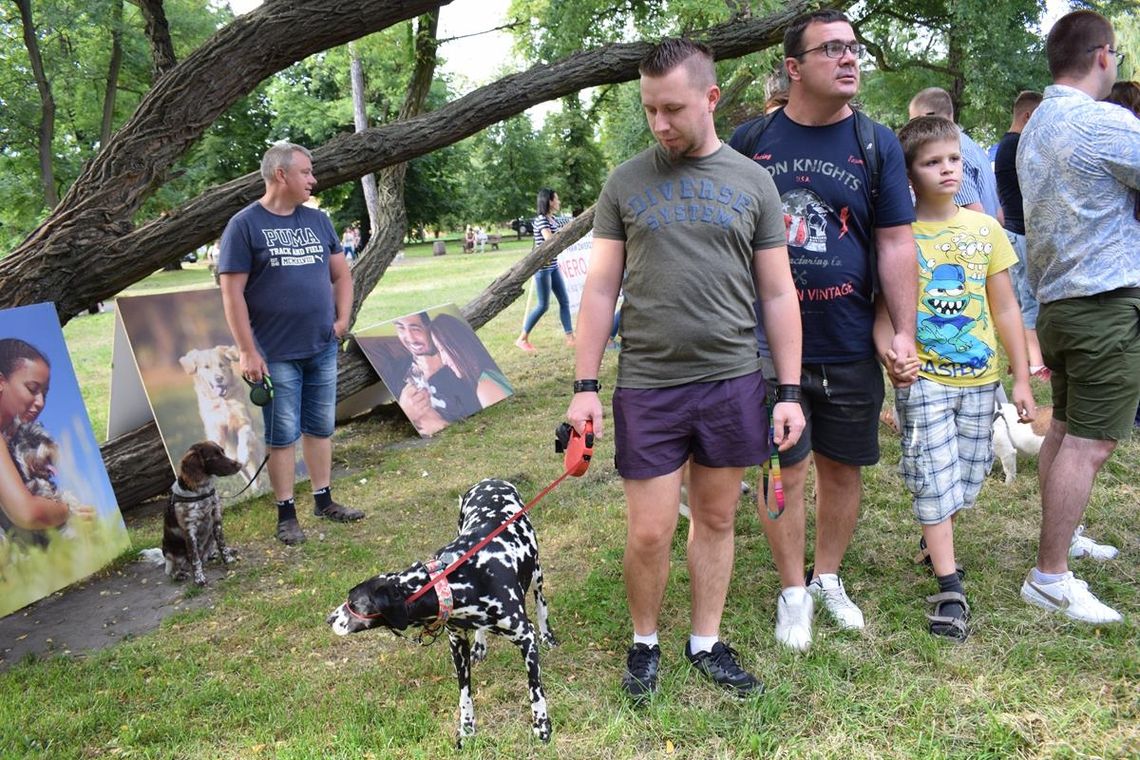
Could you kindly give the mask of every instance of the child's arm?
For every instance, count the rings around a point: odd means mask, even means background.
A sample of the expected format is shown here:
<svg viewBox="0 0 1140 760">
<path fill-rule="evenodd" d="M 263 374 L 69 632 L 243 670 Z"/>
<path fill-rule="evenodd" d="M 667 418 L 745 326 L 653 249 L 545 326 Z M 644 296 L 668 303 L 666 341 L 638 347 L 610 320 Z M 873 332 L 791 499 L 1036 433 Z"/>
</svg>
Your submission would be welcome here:
<svg viewBox="0 0 1140 760">
<path fill-rule="evenodd" d="M 1014 294 L 1009 271 L 1004 270 L 988 277 L 986 285 L 987 298 L 999 338 L 1009 357 L 1014 378 L 1013 402 L 1018 412 L 1020 422 L 1029 422 L 1035 418 L 1036 408 L 1029 382 L 1028 352 L 1020 309 Z"/>
<path fill-rule="evenodd" d="M 919 364 L 917 357 L 913 357 L 908 361 L 899 359 L 891 346 L 895 333 L 884 298 L 878 298 L 875 302 L 875 318 L 873 326 L 873 340 L 877 357 L 887 370 L 890 381 L 894 387 L 907 387 L 917 379 Z"/>
</svg>

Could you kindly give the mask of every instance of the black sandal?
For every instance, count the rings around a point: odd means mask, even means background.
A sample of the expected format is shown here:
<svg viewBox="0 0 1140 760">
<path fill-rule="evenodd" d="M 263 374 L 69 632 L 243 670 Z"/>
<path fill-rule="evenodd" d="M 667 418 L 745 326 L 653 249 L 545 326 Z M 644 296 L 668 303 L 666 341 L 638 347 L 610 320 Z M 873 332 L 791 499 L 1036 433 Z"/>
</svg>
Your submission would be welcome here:
<svg viewBox="0 0 1140 760">
<path fill-rule="evenodd" d="M 914 559 L 914 564 L 921 564 L 925 565 L 933 570 L 933 565 L 926 545 L 925 538 L 920 538 L 919 545 L 919 550 Z M 960 562 L 955 563 L 957 573 L 960 581 L 965 579 L 966 575 L 966 571 Z"/>
<path fill-rule="evenodd" d="M 969 629 L 967 625 L 970 609 L 964 594 L 952 591 L 947 591 L 926 597 L 926 602 L 934 605 L 933 614 L 926 614 L 929 624 L 929 632 L 933 635 L 946 637 L 958 643 L 964 643 L 969 635 Z M 950 603 L 960 605 L 963 611 L 960 617 L 954 617 L 942 614 L 944 606 Z"/>
<path fill-rule="evenodd" d="M 323 509 L 315 507 L 314 512 L 315 516 L 329 519 L 338 522 L 350 522 L 362 519 L 366 515 L 361 511 L 345 506 L 333 501 L 327 508 Z"/>
</svg>

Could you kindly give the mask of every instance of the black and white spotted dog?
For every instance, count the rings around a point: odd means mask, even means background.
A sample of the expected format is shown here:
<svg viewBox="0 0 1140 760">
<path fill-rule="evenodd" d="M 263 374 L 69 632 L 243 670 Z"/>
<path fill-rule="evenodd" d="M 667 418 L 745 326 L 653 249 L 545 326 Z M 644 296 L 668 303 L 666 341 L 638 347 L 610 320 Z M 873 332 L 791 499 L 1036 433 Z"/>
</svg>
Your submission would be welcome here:
<svg viewBox="0 0 1140 760">
<path fill-rule="evenodd" d="M 192 445 L 179 464 L 178 473 L 165 513 L 162 549 L 166 562 L 165 572 L 176 580 L 184 580 L 192 573 L 195 584 L 201 586 L 207 583 L 203 565 L 206 561 L 220 556 L 226 565 L 236 560 L 236 555 L 226 546 L 223 533 L 221 500 L 216 491 L 214 477 L 234 475 L 242 468 L 242 463 L 226 457 L 223 448 L 210 440 Z"/>
<path fill-rule="evenodd" d="M 429 582 L 429 565 L 418 562 L 402 572 L 382 574 L 357 585 L 348 593 L 348 601 L 329 614 L 327 622 L 339 636 L 382 626 L 398 633 L 414 625 L 432 633 L 440 625 L 446 628 L 459 686 L 459 743 L 476 732 L 471 682 L 471 662 L 486 657 L 486 631 L 504 636 L 520 648 L 527 670 L 535 736 L 545 742 L 551 738 L 551 725 L 540 677 L 538 638 L 551 647 L 558 644 L 548 625 L 548 615 L 535 531 L 525 515 L 514 522 L 446 578 L 452 600 L 450 613 L 441 616 L 441 595 L 446 608 L 447 589 L 439 584 L 408 606 L 404 601 Z M 472 487 L 460 499 L 459 536 L 436 554 L 437 569 L 448 565 L 525 506 L 515 486 L 502 480 L 485 479 Z M 539 634 L 526 615 L 525 597 L 533 587 Z M 468 637 L 471 630 L 476 631 L 473 647 Z"/>
</svg>

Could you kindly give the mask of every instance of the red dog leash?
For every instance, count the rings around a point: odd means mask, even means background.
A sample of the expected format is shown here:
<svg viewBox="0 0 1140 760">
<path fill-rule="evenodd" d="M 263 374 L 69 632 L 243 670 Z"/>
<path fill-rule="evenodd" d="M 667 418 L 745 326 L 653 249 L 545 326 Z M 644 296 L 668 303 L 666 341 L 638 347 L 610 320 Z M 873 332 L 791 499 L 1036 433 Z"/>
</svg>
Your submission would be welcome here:
<svg viewBox="0 0 1140 760">
<path fill-rule="evenodd" d="M 505 529 L 524 515 L 568 476 L 581 477 L 587 470 L 593 453 L 594 437 L 592 421 L 586 421 L 583 435 L 565 422 L 556 431 L 555 452 L 564 452 L 564 472 L 529 502 L 521 510 L 510 517 L 483 539 L 440 571 L 438 558 L 425 564 L 429 572 L 429 581 L 406 600 L 404 605 L 409 606 L 431 589 L 438 586 L 441 599 L 446 597 L 447 602 L 445 616 L 450 614 L 450 588 L 446 577 L 485 546 Z M 365 615 L 354 610 L 350 603 L 346 602 L 345 608 L 351 616 L 363 621 L 383 617 L 381 613 Z"/>
<path fill-rule="evenodd" d="M 579 433 L 569 424 L 563 423 L 556 433 L 556 451 L 564 451 L 564 461 L 565 471 L 549 485 L 540 492 L 518 512 L 511 516 L 493 531 L 451 563 L 440 573 L 434 576 L 422 587 L 408 598 L 405 603 L 409 606 L 433 587 L 442 582 L 446 582 L 446 577 L 485 546 L 508 527 L 524 515 L 543 498 L 566 478 L 570 476 L 579 477 L 587 471 L 593 450 L 594 436 L 592 422 L 586 421 L 583 435 Z"/>
</svg>

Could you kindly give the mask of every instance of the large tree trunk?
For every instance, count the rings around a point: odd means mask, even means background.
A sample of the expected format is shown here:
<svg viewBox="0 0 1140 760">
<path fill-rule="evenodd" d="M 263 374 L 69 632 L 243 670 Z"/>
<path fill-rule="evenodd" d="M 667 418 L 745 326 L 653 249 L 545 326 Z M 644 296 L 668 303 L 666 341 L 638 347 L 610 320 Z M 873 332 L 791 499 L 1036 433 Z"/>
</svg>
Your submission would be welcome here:
<svg viewBox="0 0 1140 760">
<path fill-rule="evenodd" d="M 23 38 L 41 101 L 41 115 L 38 137 L 39 167 L 45 202 L 49 208 L 55 208 L 60 202 L 55 184 L 53 162 L 53 152 L 55 104 L 50 85 L 43 66 L 29 0 L 16 0 L 20 15 L 23 29 Z"/>
<path fill-rule="evenodd" d="M 170 161 L 138 156 L 147 147 L 169 158 L 179 153 L 163 141 L 182 143 L 190 132 L 195 139 L 208 124 L 176 98 L 174 90 L 197 105 L 208 103 L 213 116 L 218 112 L 212 92 L 221 86 L 212 81 L 200 82 L 195 62 L 216 79 L 226 80 L 239 63 L 223 60 L 225 75 L 200 48 L 163 78 L 155 87 L 164 97 L 148 97 L 134 118 L 117 133 L 108 150 L 101 153 L 63 200 L 60 208 L 0 265 L 0 307 L 54 300 L 64 322 L 96 301 L 104 299 L 184 253 L 216 239 L 227 219 L 262 192 L 262 182 L 255 172 L 227 183 L 132 232 L 129 216 L 150 193 Z M 639 60 L 651 49 L 650 42 L 612 44 L 501 79 L 433 112 L 357 134 L 340 135 L 313 153 L 322 187 L 332 186 L 407 160 L 455 142 L 531 106 L 591 86 L 635 79 Z M 797 0 L 767 18 L 716 26 L 700 37 L 722 58 L 733 58 L 778 43 L 785 25 L 808 4 Z M 219 38 L 239 26 L 242 32 L 270 34 L 293 7 L 313 4 L 299 1 L 293 5 L 271 3 L 219 32 Z M 156 124 L 153 133 L 143 127 L 155 121 L 160 102 L 172 108 L 165 130 Z M 327 33 L 323 40 L 347 34 L 323 17 L 321 24 L 307 24 Z M 261 58 L 280 61 L 279 48 L 260 43 Z M 403 9 L 434 4 L 410 1 L 396 4 Z M 276 36 L 280 45 L 294 51 L 300 46 Z M 262 70 L 271 67 L 260 59 L 250 63 Z M 215 96 L 232 103 L 228 89 Z M 370 0 L 358 6 L 385 5 L 378 0 Z M 217 37 L 203 48 L 218 48 Z M 369 30 L 353 27 L 353 37 Z M 139 169 L 128 177 L 127 169 L 137 164 Z M 99 257 L 90 257 L 90 250 L 101 250 Z"/>
</svg>

